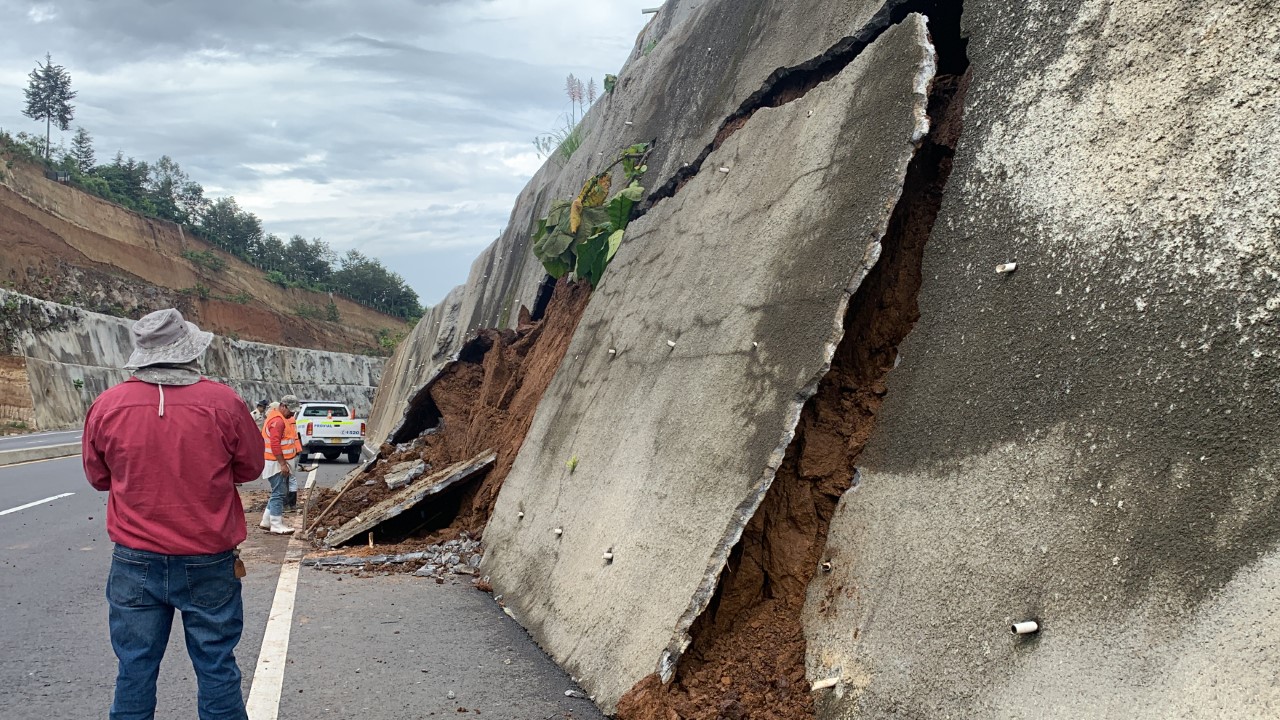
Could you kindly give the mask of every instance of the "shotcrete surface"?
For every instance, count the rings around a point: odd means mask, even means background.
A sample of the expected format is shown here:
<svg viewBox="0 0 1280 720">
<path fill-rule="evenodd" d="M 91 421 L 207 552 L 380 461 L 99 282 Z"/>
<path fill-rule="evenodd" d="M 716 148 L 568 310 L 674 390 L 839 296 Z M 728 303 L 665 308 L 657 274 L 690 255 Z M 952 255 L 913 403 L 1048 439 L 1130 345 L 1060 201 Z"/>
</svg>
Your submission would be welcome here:
<svg viewBox="0 0 1280 720">
<path fill-rule="evenodd" d="M 370 435 L 375 445 L 392 436 L 402 420 L 410 399 L 456 354 L 471 333 L 481 328 L 515 328 L 521 305 L 533 310 L 545 272 L 530 249 L 529 235 L 554 199 L 576 196 L 584 181 L 610 164 L 622 149 L 639 142 L 651 142 L 652 150 L 642 184 L 651 192 L 667 184 L 712 143 L 723 122 L 768 85 L 777 70 L 798 66 L 819 56 L 864 25 L 883 5 L 869 0 L 833 3 L 822 0 L 709 0 L 669 0 L 640 36 L 620 75 L 616 89 L 600 98 L 579 124 L 583 145 L 567 160 L 557 154 L 548 159 L 517 198 L 505 231 L 473 262 L 467 282 L 430 309 L 391 358 L 371 416 Z"/>
<path fill-rule="evenodd" d="M 132 351 L 131 320 L 84 311 L 0 289 L 0 329 L 6 331 L 0 353 L 25 358 L 25 381 L 34 401 L 32 413 L 36 427 L 46 429 L 70 426 L 81 422 L 90 404 L 100 393 L 129 377 L 130 373 L 122 368 Z M 247 400 L 277 399 L 287 394 L 352 403 L 362 418 L 368 411 L 385 362 L 382 358 L 267 345 L 216 336 L 201 361 L 206 374 L 231 386 Z"/>
<path fill-rule="evenodd" d="M 485 571 L 516 617 L 550 653 L 589 689 L 606 712 L 640 678 L 672 664 L 688 643 L 687 629 L 708 602 L 727 556 L 771 481 L 793 433 L 800 409 L 829 365 L 849 296 L 873 262 L 920 133 L 934 59 L 921 16 L 913 16 L 880 38 L 835 79 L 778 109 L 762 109 L 708 158 L 702 172 L 632 225 L 622 248 L 591 302 L 539 410 L 486 529 Z"/>
<path fill-rule="evenodd" d="M 819 717 L 1008 718 L 1271 718 L 1280 714 L 1280 549 L 1280 342 L 1278 149 L 1280 8 L 1270 3 L 1011 3 L 967 0 L 964 19 L 975 74 L 949 188 L 924 260 L 920 323 L 901 348 L 877 429 L 861 460 L 862 483 L 845 497 L 830 528 L 828 554 L 834 570 L 811 583 L 806 611 L 809 674 L 842 680 L 819 700 Z M 1029 618 L 1042 622 L 1037 636 L 1013 637 L 1009 625 Z M 1000 276 L 995 266 L 1016 261 L 1017 271 Z"/>
</svg>

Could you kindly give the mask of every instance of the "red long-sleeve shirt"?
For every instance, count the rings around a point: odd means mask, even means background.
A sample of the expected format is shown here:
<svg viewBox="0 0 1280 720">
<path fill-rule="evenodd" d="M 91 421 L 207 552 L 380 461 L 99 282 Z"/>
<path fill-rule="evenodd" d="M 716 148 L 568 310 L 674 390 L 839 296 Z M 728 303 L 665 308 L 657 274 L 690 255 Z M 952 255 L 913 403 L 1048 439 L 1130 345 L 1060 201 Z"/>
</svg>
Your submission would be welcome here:
<svg viewBox="0 0 1280 720">
<path fill-rule="evenodd" d="M 214 554 L 234 548 L 246 538 L 245 514 L 235 485 L 257 479 L 264 466 L 262 437 L 244 402 L 231 388 L 205 378 L 190 386 L 163 386 L 163 415 L 160 415 L 161 387 L 132 378 L 102 393 L 88 411 L 82 441 L 84 471 L 89 482 L 97 490 L 108 491 L 107 527 L 110 540 L 130 548 L 170 555 Z"/>
</svg>

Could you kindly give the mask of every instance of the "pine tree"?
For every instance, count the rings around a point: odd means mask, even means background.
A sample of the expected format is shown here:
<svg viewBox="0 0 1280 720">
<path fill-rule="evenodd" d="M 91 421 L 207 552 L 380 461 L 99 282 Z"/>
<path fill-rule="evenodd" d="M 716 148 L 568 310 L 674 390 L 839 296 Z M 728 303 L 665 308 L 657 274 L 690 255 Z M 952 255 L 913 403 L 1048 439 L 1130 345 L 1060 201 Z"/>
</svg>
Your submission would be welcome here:
<svg viewBox="0 0 1280 720">
<path fill-rule="evenodd" d="M 46 62 L 43 66 L 38 63 L 29 76 L 29 84 L 25 91 L 27 104 L 23 114 L 34 120 L 44 120 L 46 124 L 45 152 L 47 161 L 49 157 L 52 124 L 56 123 L 60 130 L 65 131 L 69 129 L 70 123 L 74 116 L 74 106 L 69 102 L 76 97 L 77 93 L 71 90 L 71 77 L 63 66 L 53 64 L 50 55 L 46 53 Z"/>
<path fill-rule="evenodd" d="M 82 127 L 78 127 L 73 137 L 70 154 L 76 167 L 82 175 L 88 175 L 96 165 L 92 139 L 91 135 Z"/>
</svg>

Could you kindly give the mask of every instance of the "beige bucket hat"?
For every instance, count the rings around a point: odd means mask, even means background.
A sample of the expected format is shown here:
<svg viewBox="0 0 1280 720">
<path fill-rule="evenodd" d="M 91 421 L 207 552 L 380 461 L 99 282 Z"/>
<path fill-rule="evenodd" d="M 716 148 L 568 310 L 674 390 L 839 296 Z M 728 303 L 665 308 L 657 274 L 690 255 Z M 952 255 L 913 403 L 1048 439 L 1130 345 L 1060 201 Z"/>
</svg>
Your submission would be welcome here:
<svg viewBox="0 0 1280 720">
<path fill-rule="evenodd" d="M 199 329 L 194 323 L 187 322 L 177 309 L 171 308 L 150 313 L 134 323 L 131 330 L 135 348 L 124 368 L 133 369 L 162 364 L 185 364 L 201 357 L 212 341 L 213 334 Z"/>
</svg>

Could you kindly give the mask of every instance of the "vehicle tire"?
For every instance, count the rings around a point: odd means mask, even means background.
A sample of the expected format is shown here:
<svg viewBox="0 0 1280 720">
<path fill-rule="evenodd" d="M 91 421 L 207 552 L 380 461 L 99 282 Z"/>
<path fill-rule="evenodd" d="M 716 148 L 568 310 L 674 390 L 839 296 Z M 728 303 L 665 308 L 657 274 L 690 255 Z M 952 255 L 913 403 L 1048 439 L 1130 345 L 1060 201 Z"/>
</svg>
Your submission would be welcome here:
<svg viewBox="0 0 1280 720">
<path fill-rule="evenodd" d="M 350 451 L 347 455 L 349 463 L 354 464 L 359 463 L 361 455 L 361 451 L 355 450 L 357 451 Z"/>
<path fill-rule="evenodd" d="M 327 450 L 323 452 L 323 456 L 330 461 L 336 461 L 341 453 L 337 450 L 329 451 Z"/>
</svg>

